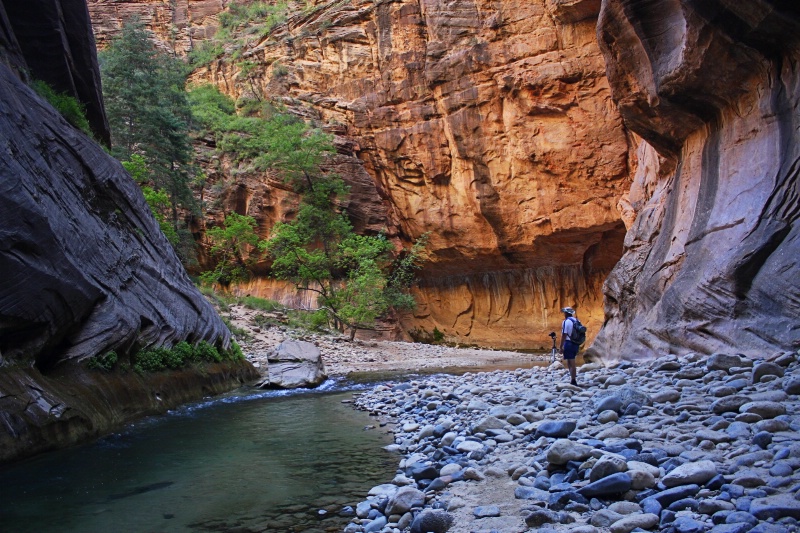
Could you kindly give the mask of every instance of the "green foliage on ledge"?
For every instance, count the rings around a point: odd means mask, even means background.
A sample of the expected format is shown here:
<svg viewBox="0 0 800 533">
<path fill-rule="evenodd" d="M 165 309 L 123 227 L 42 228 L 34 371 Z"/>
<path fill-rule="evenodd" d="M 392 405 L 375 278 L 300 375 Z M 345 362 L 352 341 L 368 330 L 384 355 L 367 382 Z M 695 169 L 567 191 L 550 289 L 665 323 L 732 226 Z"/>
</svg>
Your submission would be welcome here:
<svg viewBox="0 0 800 533">
<path fill-rule="evenodd" d="M 34 80 L 31 84 L 32 88 L 63 116 L 65 120 L 88 135 L 93 136 L 86 114 L 84 106 L 75 98 L 63 93 L 56 92 L 51 86 L 40 80 Z"/>
<path fill-rule="evenodd" d="M 109 372 L 113 370 L 118 360 L 117 352 L 111 351 L 105 354 L 98 354 L 89 359 L 88 366 L 89 369 L 98 370 Z"/>
<path fill-rule="evenodd" d="M 281 172 L 287 179 L 295 179 L 305 173 L 315 172 L 325 155 L 335 152 L 331 136 L 309 126 L 299 118 L 282 111 L 269 102 L 245 102 L 237 114 L 235 102 L 212 85 L 201 85 L 189 89 L 188 98 L 195 125 L 205 129 L 214 137 L 218 151 L 228 154 L 247 171 L 251 169 L 263 171 L 272 169 Z"/>
<path fill-rule="evenodd" d="M 232 341 L 230 350 L 221 351 L 206 341 L 202 341 L 193 346 L 184 341 L 171 348 L 161 347 L 148 348 L 140 351 L 135 355 L 133 368 L 140 373 L 179 369 L 189 364 L 196 363 L 218 363 L 226 360 L 233 361 L 243 360 L 244 356 L 239 345 Z"/>
<path fill-rule="evenodd" d="M 231 2 L 226 9 L 219 14 L 219 20 L 220 26 L 214 36 L 209 40 L 203 41 L 188 54 L 188 62 L 193 69 L 209 65 L 226 51 L 230 52 L 233 57 L 240 55 L 247 46 L 266 38 L 273 29 L 287 20 L 289 9 L 287 2 L 280 2 L 273 4 L 262 1 L 254 2 Z"/>
</svg>

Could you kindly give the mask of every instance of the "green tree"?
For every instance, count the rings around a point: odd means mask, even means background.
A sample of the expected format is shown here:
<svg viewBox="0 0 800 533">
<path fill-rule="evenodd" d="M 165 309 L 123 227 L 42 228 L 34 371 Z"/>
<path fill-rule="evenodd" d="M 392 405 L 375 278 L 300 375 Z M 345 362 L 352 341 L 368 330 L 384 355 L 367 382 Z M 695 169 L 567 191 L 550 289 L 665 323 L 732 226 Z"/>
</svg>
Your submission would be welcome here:
<svg viewBox="0 0 800 533">
<path fill-rule="evenodd" d="M 195 123 L 209 131 L 215 138 L 217 149 L 232 156 L 235 161 L 245 163 L 256 170 L 278 169 L 300 189 L 308 188 L 325 155 L 334 152 L 331 136 L 310 127 L 297 117 L 281 111 L 269 102 L 256 102 L 254 107 L 248 106 L 246 114 L 238 114 L 233 100 L 211 85 L 201 85 L 191 89 L 188 96 Z"/>
<path fill-rule="evenodd" d="M 193 152 L 189 135 L 190 110 L 185 91 L 185 63 L 156 48 L 150 34 L 137 20 L 124 26 L 120 35 L 112 41 L 108 47 L 99 54 L 105 105 L 111 131 L 112 155 L 121 160 L 131 161 L 134 155 L 142 156 L 145 166 L 137 181 L 152 188 L 155 193 L 166 193 L 169 207 L 168 219 L 175 235 L 180 234 L 185 241 L 188 236 L 180 221 L 180 209 L 194 209 L 194 199 L 189 185 L 197 172 L 193 164 Z"/>
<path fill-rule="evenodd" d="M 260 240 L 256 232 L 257 223 L 252 217 L 231 213 L 225 219 L 223 227 L 214 227 L 207 231 L 206 235 L 211 243 L 210 253 L 214 256 L 217 262 L 214 270 L 201 273 L 201 282 L 208 284 L 217 283 L 226 286 L 232 283 L 248 279 L 249 275 L 248 267 L 254 262 L 253 251 L 266 248 L 264 242 Z"/>
<path fill-rule="evenodd" d="M 213 135 L 218 150 L 255 170 L 277 169 L 303 198 L 294 221 L 277 224 L 266 246 L 272 257 L 271 276 L 292 282 L 299 290 L 317 292 L 319 304 L 340 329 L 350 329 L 351 339 L 358 329 L 373 327 L 376 319 L 391 310 L 412 308 L 415 303 L 408 291 L 424 247 L 423 241 L 396 257 L 394 246 L 383 235 L 361 236 L 355 234 L 348 218 L 339 206 L 349 191 L 341 178 L 322 174 L 319 167 L 326 154 L 334 152 L 332 138 L 266 102 L 247 103 L 237 113 L 234 101 L 209 85 L 194 87 L 189 94 L 194 120 Z M 246 276 L 248 264 L 241 249 L 239 255 L 229 252 L 220 253 L 216 270 L 204 274 L 204 279 L 231 283 Z M 235 243 L 229 232 L 225 238 L 220 228 L 214 242 Z M 250 248 L 263 245 L 251 239 L 246 243 Z M 245 228 L 240 227 L 235 233 L 244 234 Z"/>
<path fill-rule="evenodd" d="M 313 184 L 305 193 L 296 218 L 291 222 L 276 225 L 267 247 L 273 259 L 271 269 L 274 277 L 292 282 L 298 289 L 318 293 L 318 301 L 341 330 L 349 329 L 351 341 L 357 330 L 373 328 L 377 318 L 384 315 L 391 309 L 410 309 L 416 304 L 407 289 L 421 258 L 424 242 L 419 242 L 397 260 L 393 260 L 394 247 L 384 235 L 366 236 L 355 234 L 345 214 L 339 211 L 334 200 L 347 190 L 339 178 L 314 179 Z"/>
<path fill-rule="evenodd" d="M 178 234 L 168 218 L 171 208 L 170 200 L 166 192 L 162 190 L 157 190 L 147 185 L 149 172 L 147 165 L 143 157 L 138 154 L 132 154 L 130 159 L 126 161 L 121 161 L 123 166 L 131 176 L 140 186 L 146 201 L 150 208 L 159 225 L 161 230 L 173 246 L 177 246 L 180 240 Z"/>
</svg>

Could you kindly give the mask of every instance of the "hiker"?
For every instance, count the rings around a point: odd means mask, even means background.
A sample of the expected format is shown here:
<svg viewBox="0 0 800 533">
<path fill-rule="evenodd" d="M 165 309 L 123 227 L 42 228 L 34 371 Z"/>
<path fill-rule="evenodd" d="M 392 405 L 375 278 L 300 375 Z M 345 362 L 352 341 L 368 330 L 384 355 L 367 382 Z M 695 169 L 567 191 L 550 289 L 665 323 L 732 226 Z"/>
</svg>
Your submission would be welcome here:
<svg viewBox="0 0 800 533">
<path fill-rule="evenodd" d="M 562 324 L 562 331 L 560 349 L 568 368 L 571 379 L 571 384 L 577 386 L 576 375 L 576 364 L 575 360 L 580 344 L 576 343 L 571 340 L 573 329 L 576 319 L 574 319 L 575 311 L 572 307 L 566 307 L 561 310 L 564 314 L 565 318 Z"/>
</svg>

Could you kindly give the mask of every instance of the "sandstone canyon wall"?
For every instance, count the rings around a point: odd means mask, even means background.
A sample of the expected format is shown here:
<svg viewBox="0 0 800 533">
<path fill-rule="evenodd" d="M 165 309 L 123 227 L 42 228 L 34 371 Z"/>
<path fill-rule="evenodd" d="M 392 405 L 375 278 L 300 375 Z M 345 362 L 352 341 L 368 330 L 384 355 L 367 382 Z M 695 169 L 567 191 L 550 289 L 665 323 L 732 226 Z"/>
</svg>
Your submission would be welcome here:
<svg viewBox="0 0 800 533">
<path fill-rule="evenodd" d="M 666 1 L 604 0 L 597 31 L 613 93 L 627 125 L 642 137 L 639 147 L 639 165 L 629 198 L 637 219 L 625 239 L 626 253 L 605 284 L 606 323 L 589 352 L 608 359 L 643 359 L 666 353 L 731 351 L 761 358 L 800 345 L 800 223 L 800 188 L 797 183 L 800 164 L 800 6 L 770 0 L 696 0 Z"/>
<path fill-rule="evenodd" d="M 151 214 L 139 188 L 117 162 L 93 140 L 69 124 L 22 81 L 47 70 L 54 79 L 67 80 L 59 87 L 98 112 L 90 117 L 95 131 L 108 134 L 100 98 L 99 76 L 86 3 L 73 1 L 66 7 L 56 0 L 33 0 L 19 10 L 19 2 L 0 1 L 0 180 L 0 272 L 0 462 L 100 435 L 139 415 L 163 411 L 186 401 L 229 389 L 257 376 L 250 364 L 218 365 L 204 373 L 187 371 L 172 379 L 168 374 L 146 377 L 131 371 L 109 374 L 86 370 L 87 359 L 115 349 L 124 364 L 135 348 L 204 340 L 227 348 L 231 334 L 211 306 L 194 287 Z M 28 63 L 29 54 L 37 55 L 35 64 Z"/>
<path fill-rule="evenodd" d="M 363 211 L 353 217 L 363 231 L 383 230 L 403 244 L 430 231 L 430 256 L 415 292 L 420 305 L 414 315 L 403 318 L 404 331 L 440 329 L 449 340 L 508 348 L 534 348 L 549 345 L 548 332 L 559 328 L 561 306 L 574 305 L 594 335 L 602 323 L 601 285 L 621 254 L 625 227 L 619 201 L 628 191 L 635 160 L 624 124 L 612 100 L 595 31 L 599 0 L 457 0 L 407 0 L 388 2 L 358 0 L 351 2 L 309 2 L 310 9 L 298 9 L 268 35 L 224 55 L 192 75 L 193 82 L 209 81 L 235 97 L 262 96 L 274 98 L 338 136 L 341 149 L 337 169 L 349 183 L 359 183 L 360 197 L 350 203 Z M 208 35 L 214 24 L 212 5 L 222 10 L 224 3 L 109 2 L 90 0 L 90 10 L 103 40 L 135 9 L 160 37 L 169 33 L 165 20 L 179 35 Z M 237 199 L 227 198 L 220 208 L 253 215 L 264 233 L 279 219 L 291 214 L 291 201 L 253 176 L 238 179 Z M 265 296 L 284 298 L 267 279 L 258 279 L 242 290 Z M 242 71 L 242 61 L 254 62 L 259 68 Z M 186 44 L 173 45 L 180 52 Z"/>
</svg>

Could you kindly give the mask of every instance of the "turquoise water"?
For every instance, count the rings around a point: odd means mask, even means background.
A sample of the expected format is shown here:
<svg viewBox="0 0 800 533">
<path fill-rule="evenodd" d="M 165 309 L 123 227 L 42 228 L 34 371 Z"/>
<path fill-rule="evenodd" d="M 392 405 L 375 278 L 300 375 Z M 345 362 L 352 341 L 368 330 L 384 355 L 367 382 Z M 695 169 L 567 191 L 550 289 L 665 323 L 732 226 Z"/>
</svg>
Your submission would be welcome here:
<svg viewBox="0 0 800 533">
<path fill-rule="evenodd" d="M 0 530 L 5 533 L 180 532 L 264 531 L 287 532 L 340 531 L 350 519 L 337 516 L 339 511 L 364 499 L 369 488 L 393 478 L 399 458 L 381 449 L 391 438 L 379 429 L 365 429 L 376 421 L 341 401 L 352 398 L 352 392 L 317 392 L 293 393 L 260 391 L 240 394 L 183 408 L 164 416 L 151 418 L 93 444 L 51 453 L 12 466 L 0 467 Z"/>
</svg>

